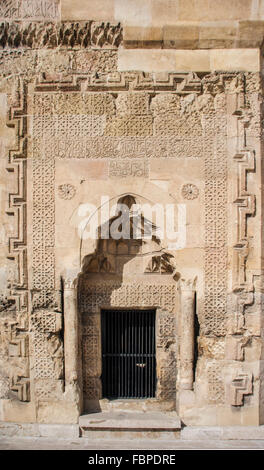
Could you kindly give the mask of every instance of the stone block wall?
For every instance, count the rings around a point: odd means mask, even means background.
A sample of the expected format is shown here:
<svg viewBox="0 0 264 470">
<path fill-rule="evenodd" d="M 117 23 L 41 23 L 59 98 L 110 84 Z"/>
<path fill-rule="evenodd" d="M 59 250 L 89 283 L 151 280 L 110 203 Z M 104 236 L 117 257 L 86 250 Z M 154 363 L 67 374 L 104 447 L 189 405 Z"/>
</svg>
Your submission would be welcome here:
<svg viewBox="0 0 264 470">
<path fill-rule="evenodd" d="M 168 1 L 160 16 L 160 1 L 145 1 L 143 10 L 130 1 L 73 2 L 52 0 L 36 2 L 24 0 L 3 0 L 0 6 L 0 64 L 1 134 L 0 161 L 1 217 L 0 392 L 2 421 L 77 423 L 84 397 L 100 400 L 100 307 L 156 307 L 164 317 L 174 315 L 164 330 L 159 329 L 159 397 L 161 401 L 172 400 L 185 424 L 244 425 L 263 423 L 262 226 L 262 102 L 261 46 L 263 34 L 263 2 L 229 2 L 229 17 L 223 17 L 223 7 L 205 10 L 205 2 L 196 2 L 191 10 L 185 6 L 192 2 Z M 92 203 L 98 208 L 104 195 L 116 202 L 123 194 L 134 195 L 137 201 L 175 205 L 176 231 L 179 205 L 186 207 L 186 240 L 173 244 L 166 236 L 160 249 L 162 254 L 168 251 L 174 260 L 173 269 L 157 268 L 153 250 L 131 259 L 115 271 L 90 273 L 83 292 L 79 286 L 77 340 L 67 337 L 67 312 L 76 304 L 63 298 L 66 281 L 79 279 L 85 257 L 95 252 L 95 243 L 81 238 L 79 227 L 85 204 Z M 196 353 L 194 362 L 185 359 L 184 327 L 188 313 L 183 286 L 195 280 L 195 328 L 192 339 Z M 69 344 L 77 353 L 76 377 L 69 373 Z M 100 291 L 122 273 L 122 282 L 110 296 Z M 182 386 L 192 367 L 192 386 Z"/>
</svg>

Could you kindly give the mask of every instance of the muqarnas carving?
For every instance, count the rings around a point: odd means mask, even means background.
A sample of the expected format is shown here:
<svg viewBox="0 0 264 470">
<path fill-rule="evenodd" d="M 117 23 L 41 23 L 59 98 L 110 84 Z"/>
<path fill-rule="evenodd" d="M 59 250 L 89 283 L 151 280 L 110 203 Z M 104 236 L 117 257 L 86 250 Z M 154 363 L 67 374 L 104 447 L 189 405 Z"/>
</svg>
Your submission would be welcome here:
<svg viewBox="0 0 264 470">
<path fill-rule="evenodd" d="M 33 49 L 54 48 L 58 47 L 65 48 L 72 48 L 78 46 L 82 48 L 87 48 L 92 46 L 101 47 L 117 48 L 122 41 L 122 29 L 120 25 L 112 25 L 109 23 L 95 23 L 91 21 L 81 22 L 63 22 L 59 23 L 45 22 L 32 22 L 24 24 L 13 22 L 4 22 L 0 24 L 0 47 L 5 48 L 26 48 Z"/>
</svg>

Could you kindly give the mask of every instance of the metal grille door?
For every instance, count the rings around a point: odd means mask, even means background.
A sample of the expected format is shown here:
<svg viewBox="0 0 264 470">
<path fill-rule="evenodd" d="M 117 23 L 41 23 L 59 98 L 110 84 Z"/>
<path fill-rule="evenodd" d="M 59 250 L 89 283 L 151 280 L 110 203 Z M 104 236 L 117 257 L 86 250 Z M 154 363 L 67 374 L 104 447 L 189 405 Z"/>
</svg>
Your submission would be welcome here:
<svg viewBox="0 0 264 470">
<path fill-rule="evenodd" d="M 156 379 L 155 334 L 155 310 L 102 310 L 101 315 L 102 337 L 102 375 L 103 397 L 110 398 L 142 398 L 155 397 Z"/>
</svg>

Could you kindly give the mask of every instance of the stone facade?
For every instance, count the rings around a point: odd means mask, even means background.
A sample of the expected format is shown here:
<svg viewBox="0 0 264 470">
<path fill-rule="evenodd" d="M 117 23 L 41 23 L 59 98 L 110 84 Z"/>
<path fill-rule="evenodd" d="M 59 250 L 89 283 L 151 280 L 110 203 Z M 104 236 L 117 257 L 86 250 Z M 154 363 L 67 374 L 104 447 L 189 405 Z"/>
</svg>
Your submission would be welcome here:
<svg viewBox="0 0 264 470">
<path fill-rule="evenodd" d="M 188 17 L 187 1 L 164 0 L 168 8 L 167 17 L 159 16 L 160 0 L 148 0 L 139 16 L 137 2 L 113 0 L 95 2 L 43 1 L 1 0 L 0 11 L 1 191 L 0 416 L 1 421 L 53 423 L 77 423 L 82 411 L 95 411 L 102 406 L 101 308 L 156 308 L 156 328 L 157 388 L 153 406 L 166 410 L 176 410 L 184 423 L 195 425 L 264 425 L 263 327 L 262 312 L 262 190 L 263 92 L 261 48 L 264 31 L 263 5 L 248 1 L 228 2 L 226 17 L 222 18 L 224 7 L 206 10 L 207 2 L 198 1 Z M 165 234 L 164 239 L 112 240 L 86 238 L 85 232 L 89 219 L 88 203 L 100 210 L 104 196 L 109 198 L 111 208 L 125 197 L 137 204 L 149 203 L 173 207 L 175 241 Z M 98 219 L 95 227 L 103 228 Z"/>
</svg>

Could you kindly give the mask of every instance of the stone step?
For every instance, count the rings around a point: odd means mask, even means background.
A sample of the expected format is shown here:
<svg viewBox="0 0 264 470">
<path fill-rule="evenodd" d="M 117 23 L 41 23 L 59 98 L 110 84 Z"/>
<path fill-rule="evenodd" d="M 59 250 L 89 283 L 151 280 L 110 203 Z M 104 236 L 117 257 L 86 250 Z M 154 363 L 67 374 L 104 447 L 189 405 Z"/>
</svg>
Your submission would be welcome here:
<svg viewBox="0 0 264 470">
<path fill-rule="evenodd" d="M 154 398 L 138 399 L 116 399 L 110 400 L 106 398 L 99 400 L 100 408 L 102 412 L 168 412 L 175 410 L 175 403 L 173 400 L 169 401 L 161 401 Z"/>
<path fill-rule="evenodd" d="M 80 430 L 80 436 L 92 439 L 124 439 L 128 440 L 145 438 L 150 439 L 160 439 L 164 440 L 173 439 L 180 439 L 181 423 L 178 415 L 174 412 L 110 412 L 102 412 L 90 414 L 80 416 L 79 422 Z"/>
</svg>

